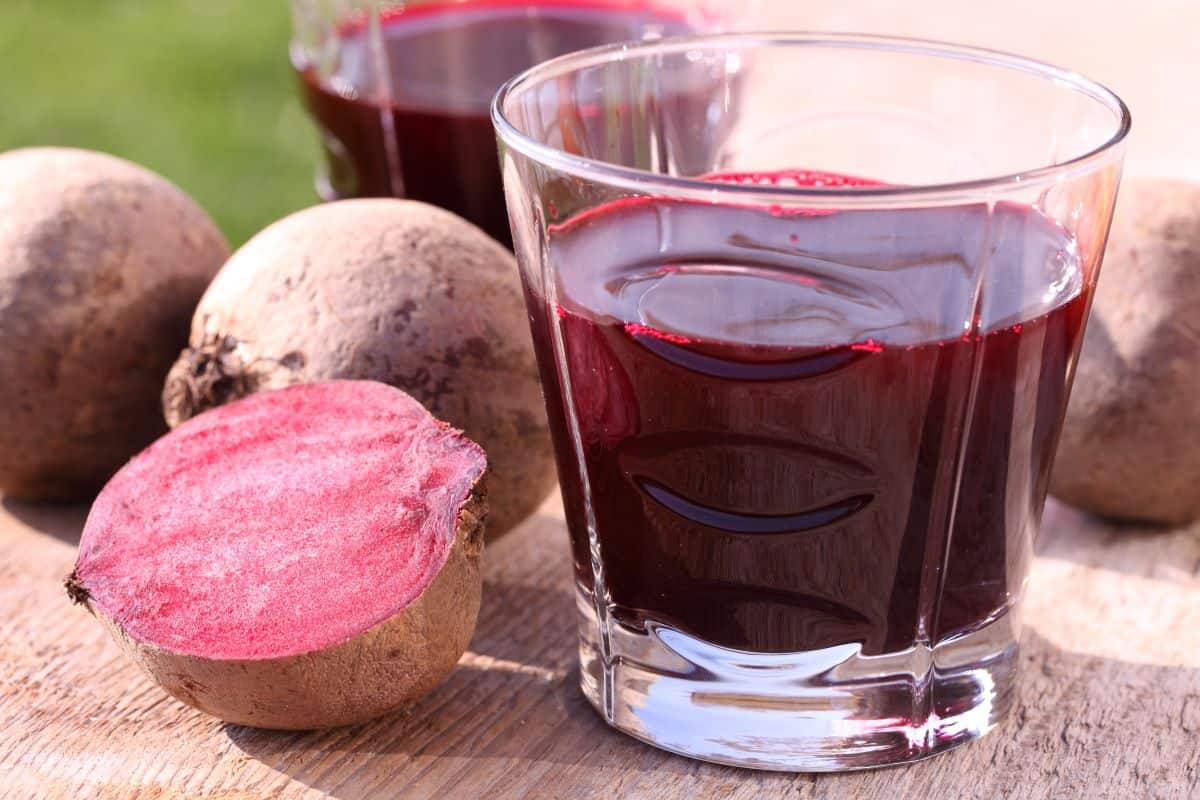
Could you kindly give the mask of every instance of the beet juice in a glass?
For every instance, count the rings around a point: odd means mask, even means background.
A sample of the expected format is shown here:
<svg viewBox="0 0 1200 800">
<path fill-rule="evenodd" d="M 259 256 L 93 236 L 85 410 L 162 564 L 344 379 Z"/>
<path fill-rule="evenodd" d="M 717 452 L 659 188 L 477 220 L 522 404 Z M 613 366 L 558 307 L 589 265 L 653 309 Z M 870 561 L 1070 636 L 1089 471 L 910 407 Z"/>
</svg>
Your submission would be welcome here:
<svg viewBox="0 0 1200 800">
<path fill-rule="evenodd" d="M 1021 599 L 1056 445 L 1110 220 L 1129 117 L 1117 96 L 1077 74 L 1000 53 L 908 40 L 826 35 L 686 37 L 590 51 L 536 67 L 504 86 L 494 105 L 508 205 L 555 446 L 575 569 L 583 693 L 610 725 L 663 748 L 712 761 L 777 770 L 842 770 L 915 760 L 979 737 L 1014 704 Z"/>
<path fill-rule="evenodd" d="M 720 2 L 673 0 L 411 0 L 407 2 L 292 0 L 296 34 L 291 53 L 305 103 L 319 131 L 323 154 L 316 189 L 326 201 L 352 197 L 404 197 L 435 204 L 461 215 L 504 244 L 512 246 L 500 175 L 495 156 L 495 138 L 488 111 L 493 94 L 506 79 L 546 59 L 592 46 L 716 29 L 725 17 L 714 10 Z"/>
</svg>

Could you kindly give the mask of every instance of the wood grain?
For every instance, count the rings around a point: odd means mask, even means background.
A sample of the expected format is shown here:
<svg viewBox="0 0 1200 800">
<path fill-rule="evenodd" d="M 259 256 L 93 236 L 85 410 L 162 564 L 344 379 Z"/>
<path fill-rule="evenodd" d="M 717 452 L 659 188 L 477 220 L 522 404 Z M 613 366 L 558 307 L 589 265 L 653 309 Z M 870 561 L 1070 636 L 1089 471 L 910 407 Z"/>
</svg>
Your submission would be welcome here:
<svg viewBox="0 0 1200 800">
<path fill-rule="evenodd" d="M 125 660 L 97 623 L 67 601 L 60 582 L 72 565 L 82 510 L 53 511 L 0 500 L 0 798 L 66 798 L 483 797 L 842 798 L 954 797 L 967 798 L 1190 798 L 1200 793 L 1200 529 L 1159 531 L 1113 527 L 1060 507 L 1050 508 L 1028 597 L 1020 701 L 1010 721 L 981 741 L 912 767 L 830 776 L 759 773 L 704 764 L 661 752 L 607 729 L 576 689 L 575 637 L 566 540 L 556 499 L 541 514 L 488 551 L 484 608 L 472 647 L 448 682 L 408 712 L 351 729 L 310 734 L 274 733 L 227 725 L 207 718 L 162 694 Z"/>
</svg>

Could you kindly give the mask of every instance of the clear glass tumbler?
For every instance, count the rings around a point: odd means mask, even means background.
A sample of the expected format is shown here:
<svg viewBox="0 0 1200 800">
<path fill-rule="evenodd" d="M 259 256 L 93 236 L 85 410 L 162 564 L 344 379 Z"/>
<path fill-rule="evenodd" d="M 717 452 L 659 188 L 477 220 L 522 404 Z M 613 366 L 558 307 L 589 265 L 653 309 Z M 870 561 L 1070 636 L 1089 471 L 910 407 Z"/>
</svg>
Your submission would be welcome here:
<svg viewBox="0 0 1200 800">
<path fill-rule="evenodd" d="M 460 214 L 507 245 L 509 231 L 488 106 L 503 81 L 547 58 L 598 45 L 684 33 L 728 29 L 732 21 L 745 22 L 753 4 L 721 0 L 292 0 L 295 33 L 291 54 L 306 105 L 319 130 L 322 152 L 317 175 L 317 191 L 326 200 L 366 196 L 408 197 L 438 205 Z"/>
<path fill-rule="evenodd" d="M 1014 699 L 1020 606 L 1052 461 L 1112 212 L 1130 115 L 1115 94 L 1077 74 L 1014 56 L 936 43 L 836 35 L 726 35 L 595 49 L 542 63 L 506 84 L 493 104 L 508 206 L 554 438 L 575 566 L 583 693 L 612 726 L 660 747 L 711 761 L 788 770 L 840 770 L 916 760 L 982 735 L 999 721 Z"/>
</svg>

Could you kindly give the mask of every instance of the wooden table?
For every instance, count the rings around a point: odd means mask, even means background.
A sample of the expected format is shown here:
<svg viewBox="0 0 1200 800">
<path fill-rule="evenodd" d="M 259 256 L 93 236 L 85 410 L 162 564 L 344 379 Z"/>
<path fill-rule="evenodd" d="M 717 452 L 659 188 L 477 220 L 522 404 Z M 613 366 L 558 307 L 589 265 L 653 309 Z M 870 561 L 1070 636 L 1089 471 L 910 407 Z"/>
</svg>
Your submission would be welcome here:
<svg viewBox="0 0 1200 800">
<path fill-rule="evenodd" d="M 556 497 L 536 517 L 486 552 L 484 609 L 470 650 L 445 685 L 407 712 L 352 729 L 306 734 L 268 732 L 223 724 L 191 710 L 161 692 L 128 663 L 97 622 L 68 602 L 60 583 L 71 567 L 84 511 L 47 509 L 0 501 L 0 798 L 261 798 L 323 796 L 342 798 L 704 798 L 1066 798 L 1200 798 L 1200 527 L 1171 531 L 1113 527 L 1063 507 L 1050 507 L 1028 595 L 1020 700 L 1011 719 L 984 739 L 915 766 L 844 775 L 760 773 L 710 765 L 661 752 L 607 728 L 579 695 L 566 537 Z"/>
</svg>

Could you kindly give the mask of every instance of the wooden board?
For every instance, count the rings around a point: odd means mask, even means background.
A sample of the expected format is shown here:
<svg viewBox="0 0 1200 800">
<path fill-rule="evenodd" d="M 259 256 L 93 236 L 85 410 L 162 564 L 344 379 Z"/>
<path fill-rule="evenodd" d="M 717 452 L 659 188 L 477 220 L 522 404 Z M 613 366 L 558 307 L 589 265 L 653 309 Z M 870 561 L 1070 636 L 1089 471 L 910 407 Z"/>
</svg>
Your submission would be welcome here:
<svg viewBox="0 0 1200 800">
<path fill-rule="evenodd" d="M 306 734 L 266 732 L 222 724 L 187 708 L 153 687 L 121 654 L 89 614 L 69 604 L 60 585 L 72 564 L 83 511 L 55 511 L 0 501 L 0 798 L 334 798 L 698 797 L 879 798 L 1192 798 L 1200 796 L 1200 527 L 1168 532 L 1114 527 L 1061 507 L 1050 508 L 1028 596 L 1020 702 L 1008 722 L 978 742 L 915 766 L 853 774 L 818 776 L 755 772 L 708 765 L 659 751 L 606 728 L 577 691 L 575 636 L 566 538 L 556 498 L 536 517 L 487 552 L 484 610 L 470 650 L 447 683 L 409 711 L 352 729 Z"/>
</svg>

